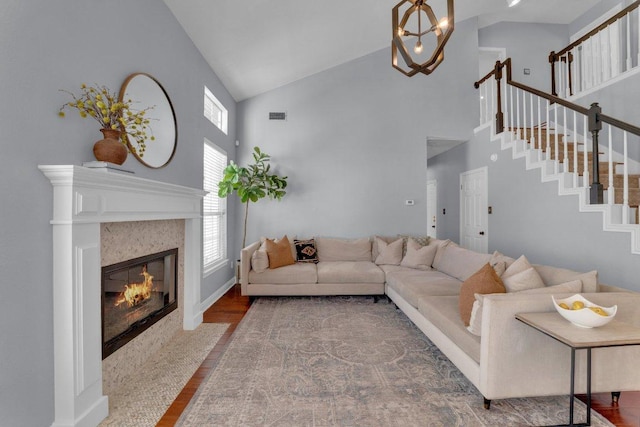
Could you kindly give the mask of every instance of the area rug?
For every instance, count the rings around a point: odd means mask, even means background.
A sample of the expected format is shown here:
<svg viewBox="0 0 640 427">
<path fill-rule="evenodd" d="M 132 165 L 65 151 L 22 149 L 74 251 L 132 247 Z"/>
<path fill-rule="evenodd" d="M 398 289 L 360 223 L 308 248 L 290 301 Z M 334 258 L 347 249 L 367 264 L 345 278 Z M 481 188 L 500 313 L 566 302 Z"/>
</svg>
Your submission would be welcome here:
<svg viewBox="0 0 640 427">
<path fill-rule="evenodd" d="M 484 410 L 482 396 L 460 372 L 393 304 L 364 297 L 301 297 L 297 298 L 260 298 L 256 300 L 235 332 L 227 348 L 178 421 L 179 426 L 447 426 L 517 426 L 568 423 L 568 396 L 493 401 L 490 410 Z M 593 411 L 592 426 L 608 426 L 612 425 Z M 585 406 L 576 399 L 576 421 L 583 421 Z"/>
<path fill-rule="evenodd" d="M 206 357 L 228 328 L 229 323 L 203 323 L 192 331 L 180 331 L 157 353 L 151 356 L 143 369 L 139 374 L 129 377 L 124 385 L 109 396 L 109 415 L 99 426 L 121 426 L 151 427 L 155 426 Z"/>
</svg>

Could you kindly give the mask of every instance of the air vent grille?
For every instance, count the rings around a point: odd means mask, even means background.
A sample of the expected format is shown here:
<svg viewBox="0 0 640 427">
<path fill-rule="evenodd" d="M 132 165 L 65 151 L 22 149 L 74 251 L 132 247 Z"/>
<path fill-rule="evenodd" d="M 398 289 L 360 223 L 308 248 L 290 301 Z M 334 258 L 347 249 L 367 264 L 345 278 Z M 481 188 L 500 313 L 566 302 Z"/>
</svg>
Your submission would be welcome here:
<svg viewBox="0 0 640 427">
<path fill-rule="evenodd" d="M 269 112 L 269 120 L 286 120 L 286 112 Z"/>
</svg>

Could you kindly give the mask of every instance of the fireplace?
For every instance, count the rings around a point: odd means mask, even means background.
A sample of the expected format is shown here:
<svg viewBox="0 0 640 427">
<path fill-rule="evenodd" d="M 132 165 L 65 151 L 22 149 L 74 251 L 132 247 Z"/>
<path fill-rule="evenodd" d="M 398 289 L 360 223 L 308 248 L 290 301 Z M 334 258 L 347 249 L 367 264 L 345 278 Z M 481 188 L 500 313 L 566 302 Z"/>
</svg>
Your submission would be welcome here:
<svg viewBox="0 0 640 427">
<path fill-rule="evenodd" d="M 177 266 L 178 248 L 161 252 L 102 267 L 102 358 L 104 359 L 136 337 L 178 307 L 178 285 Z"/>
<path fill-rule="evenodd" d="M 54 427 L 97 426 L 108 414 L 108 398 L 103 391 L 103 365 L 122 354 L 128 362 L 129 349 L 143 347 L 146 352 L 159 341 L 151 332 L 171 322 L 186 330 L 194 330 L 202 321 L 202 307 L 200 298 L 202 246 L 201 205 L 204 194 L 202 190 L 137 177 L 127 174 L 96 170 L 73 165 L 40 165 L 39 168 L 50 181 L 53 188 L 53 216 L 51 221 L 53 237 L 53 288 L 54 376 L 55 414 Z M 101 331 L 101 267 L 143 255 L 167 250 L 175 247 L 180 247 L 178 263 L 179 307 L 127 345 L 103 361 Z M 124 231 L 137 231 L 140 225 L 162 223 L 162 244 L 169 242 L 166 235 L 167 221 L 180 231 L 180 237 L 166 246 L 141 243 L 135 232 L 128 233 L 133 246 L 116 245 L 111 232 L 101 236 L 101 228 L 109 228 L 108 224 L 120 224 L 124 226 L 136 221 L 136 227 Z M 107 258 L 101 248 L 106 242 L 117 250 Z M 113 369 L 118 375 L 124 369 Z M 125 252 L 132 255 L 120 257 Z"/>
</svg>

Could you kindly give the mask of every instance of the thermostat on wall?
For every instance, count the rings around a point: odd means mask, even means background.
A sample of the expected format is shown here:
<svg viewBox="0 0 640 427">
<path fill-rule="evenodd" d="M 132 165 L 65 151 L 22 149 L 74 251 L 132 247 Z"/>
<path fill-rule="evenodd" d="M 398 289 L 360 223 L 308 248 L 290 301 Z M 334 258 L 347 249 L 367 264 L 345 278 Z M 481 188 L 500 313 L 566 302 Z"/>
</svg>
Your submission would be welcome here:
<svg viewBox="0 0 640 427">
<path fill-rule="evenodd" d="M 409 206 L 413 206 L 414 204 L 414 200 L 406 200 L 405 203 L 405 205 Z"/>
</svg>

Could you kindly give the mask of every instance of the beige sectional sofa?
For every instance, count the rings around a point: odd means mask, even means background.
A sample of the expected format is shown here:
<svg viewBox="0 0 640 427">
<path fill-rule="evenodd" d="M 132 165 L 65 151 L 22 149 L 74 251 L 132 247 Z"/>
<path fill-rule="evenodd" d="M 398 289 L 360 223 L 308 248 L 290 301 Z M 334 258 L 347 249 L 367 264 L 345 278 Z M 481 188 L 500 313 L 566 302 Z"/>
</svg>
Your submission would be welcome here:
<svg viewBox="0 0 640 427">
<path fill-rule="evenodd" d="M 491 399 L 569 394 L 570 356 L 569 348 L 516 320 L 517 313 L 555 311 L 550 295 L 565 297 L 579 292 L 594 303 L 604 306 L 619 305 L 616 319 L 640 325 L 640 294 L 598 284 L 596 270 L 584 273 L 544 265 L 528 265 L 525 256 L 515 260 L 499 253 L 483 254 L 465 249 L 449 241 L 433 240 L 421 247 L 412 239 L 404 238 L 399 258 L 396 238 L 375 237 L 362 239 L 315 239 L 318 263 L 300 263 L 258 272 L 252 268 L 252 258 L 256 258 L 256 251 L 264 249 L 264 244 L 256 242 L 243 249 L 241 255 L 241 286 L 243 295 L 386 295 L 460 370 L 476 387 L 484 397 L 487 408 Z M 592 392 L 640 390 L 640 371 L 636 368 L 640 357 L 640 346 L 597 349 L 592 352 Z M 508 292 L 483 295 L 476 294 L 468 327 L 462 320 L 461 292 L 468 294 L 469 284 L 487 264 L 503 279 Z M 583 351 L 577 351 L 576 393 L 586 393 L 586 358 Z M 391 245 L 395 245 L 390 257 Z"/>
</svg>

